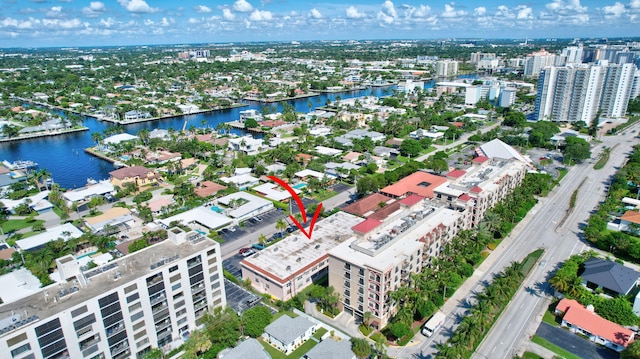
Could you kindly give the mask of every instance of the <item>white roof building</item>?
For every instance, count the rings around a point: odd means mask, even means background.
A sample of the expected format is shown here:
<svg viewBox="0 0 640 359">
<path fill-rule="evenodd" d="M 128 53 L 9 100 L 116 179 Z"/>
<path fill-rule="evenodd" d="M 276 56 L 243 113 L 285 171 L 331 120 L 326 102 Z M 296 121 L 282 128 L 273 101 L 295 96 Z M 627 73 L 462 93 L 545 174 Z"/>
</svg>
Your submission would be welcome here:
<svg viewBox="0 0 640 359">
<path fill-rule="evenodd" d="M 83 233 L 82 231 L 70 223 L 64 223 L 66 224 L 47 229 L 47 231 L 27 238 L 16 241 L 16 245 L 22 250 L 27 251 L 41 248 L 46 245 L 47 242 L 54 241 L 60 239 L 67 241 L 72 238 L 79 238 Z"/>
<path fill-rule="evenodd" d="M 273 183 L 266 183 L 252 188 L 252 190 L 257 192 L 272 200 L 279 201 L 283 201 L 290 198 L 291 194 L 278 185 Z M 295 193 L 300 193 L 301 191 L 294 188 Z"/>
<path fill-rule="evenodd" d="M 320 155 L 324 155 L 335 156 L 340 154 L 344 151 L 337 149 L 331 148 L 323 146 L 316 146 L 315 149 L 315 151 L 319 153 Z"/>
<path fill-rule="evenodd" d="M 268 211 L 274 208 L 273 202 L 245 192 L 237 192 L 220 198 L 216 201 L 230 208 L 227 211 L 227 215 L 238 222 L 263 213 Z M 245 203 L 236 208 L 232 208 L 231 201 L 236 201 L 240 200 Z"/>
<path fill-rule="evenodd" d="M 68 205 L 78 202 L 90 199 L 90 198 L 107 194 L 115 191 L 114 187 L 109 180 L 102 180 L 95 184 L 86 186 L 82 188 L 71 190 L 64 193 L 62 195 L 67 201 Z"/>
<path fill-rule="evenodd" d="M 227 225 L 233 222 L 230 218 L 220 214 L 209 208 L 203 207 L 198 207 L 188 211 L 163 219 L 157 221 L 165 228 L 169 228 L 171 223 L 175 221 L 181 222 L 186 225 L 193 223 L 195 223 L 210 229 L 216 229 Z"/>
<path fill-rule="evenodd" d="M 105 138 L 103 141 L 104 144 L 117 144 L 122 142 L 134 140 L 139 138 L 140 137 L 136 136 L 126 133 L 120 133 L 122 134 L 118 134 Z"/>
</svg>

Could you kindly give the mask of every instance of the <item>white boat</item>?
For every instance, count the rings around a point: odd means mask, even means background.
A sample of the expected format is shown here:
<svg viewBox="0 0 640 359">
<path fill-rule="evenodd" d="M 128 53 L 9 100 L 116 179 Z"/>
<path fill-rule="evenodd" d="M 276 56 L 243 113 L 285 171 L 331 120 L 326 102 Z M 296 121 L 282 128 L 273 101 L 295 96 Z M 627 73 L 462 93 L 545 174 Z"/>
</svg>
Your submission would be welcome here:
<svg viewBox="0 0 640 359">
<path fill-rule="evenodd" d="M 5 160 L 2 164 L 11 170 L 19 169 L 17 170 L 24 170 L 30 168 L 37 167 L 38 165 L 37 163 L 29 160 L 18 160 L 11 163 Z"/>
<path fill-rule="evenodd" d="M 113 166 L 117 169 L 124 167 L 125 167 L 125 164 L 124 163 L 119 161 L 115 161 L 113 164 Z"/>
</svg>

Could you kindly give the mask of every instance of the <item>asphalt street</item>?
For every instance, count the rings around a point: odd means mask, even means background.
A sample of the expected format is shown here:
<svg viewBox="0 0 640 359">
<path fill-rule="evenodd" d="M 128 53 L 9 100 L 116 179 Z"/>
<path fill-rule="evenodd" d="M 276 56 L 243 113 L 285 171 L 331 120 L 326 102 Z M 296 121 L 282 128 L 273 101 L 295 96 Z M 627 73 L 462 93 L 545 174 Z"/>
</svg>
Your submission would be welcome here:
<svg viewBox="0 0 640 359">
<path fill-rule="evenodd" d="M 590 214 L 606 196 L 605 190 L 612 176 L 625 162 L 632 145 L 639 143 L 630 129 L 624 134 L 603 138 L 603 143 L 593 149 L 592 153 L 600 153 L 604 145 L 612 149 L 609 160 L 602 170 L 594 170 L 592 161 L 586 161 L 582 164 L 573 167 L 561 183 L 547 198 L 543 199 L 539 210 L 526 226 L 515 238 L 511 244 L 514 249 L 511 253 L 510 260 L 519 260 L 527 254 L 540 246 L 546 249 L 540 261 L 547 261 L 545 266 L 537 266 L 525 281 L 488 335 L 478 348 L 476 358 L 490 357 L 495 358 L 512 358 L 535 331 L 547 307 L 552 299 L 549 295 L 547 280 L 560 263 L 572 255 L 589 249 L 589 245 L 582 237 L 581 225 L 586 223 Z M 571 195 L 575 189 L 579 189 L 575 207 L 562 223 L 562 219 L 567 210 Z M 496 265 L 493 270 L 502 270 L 505 260 L 501 266 Z"/>
<path fill-rule="evenodd" d="M 573 166 L 557 187 L 537 204 L 529 213 L 526 218 L 517 225 L 511 233 L 445 304 L 442 309 L 448 316 L 442 328 L 428 339 L 418 333 L 414 338 L 411 346 L 400 348 L 390 348 L 389 353 L 392 357 L 403 358 L 433 358 L 437 352 L 435 344 L 447 340 L 474 298 L 475 294 L 498 273 L 513 261 L 520 261 L 528 254 L 538 248 L 545 248 L 545 252 L 539 262 L 547 264 L 535 267 L 476 352 L 474 358 L 512 358 L 535 331 L 551 299 L 546 295 L 548 287 L 547 280 L 553 270 L 563 261 L 571 255 L 588 249 L 588 244 L 581 239 L 579 225 L 587 220 L 590 212 L 604 199 L 606 186 L 610 178 L 623 163 L 633 144 L 637 144 L 638 140 L 634 138 L 635 133 L 628 130 L 625 135 L 612 136 L 603 138 L 603 143 L 591 150 L 593 154 L 600 153 L 602 146 L 612 147 L 616 145 L 605 168 L 597 171 L 593 169 L 592 160 Z M 580 186 L 575 209 L 560 223 L 567 212 L 571 195 Z"/>
</svg>

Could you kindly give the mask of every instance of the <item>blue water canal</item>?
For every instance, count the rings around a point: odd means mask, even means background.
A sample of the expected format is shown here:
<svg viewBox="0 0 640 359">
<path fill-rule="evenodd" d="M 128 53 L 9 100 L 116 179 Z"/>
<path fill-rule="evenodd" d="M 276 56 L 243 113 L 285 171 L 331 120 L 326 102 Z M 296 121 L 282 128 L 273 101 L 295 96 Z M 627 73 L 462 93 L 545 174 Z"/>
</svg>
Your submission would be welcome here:
<svg viewBox="0 0 640 359">
<path fill-rule="evenodd" d="M 40 169 L 46 169 L 51 173 L 54 181 L 64 188 L 70 189 L 84 186 L 89 178 L 97 180 L 109 178 L 109 172 L 114 170 L 113 164 L 87 154 L 84 149 L 95 145 L 91 137 L 92 133 L 97 132 L 101 133 L 111 124 L 88 117 L 83 117 L 83 124 L 90 130 L 63 135 L 3 143 L 0 143 L 0 160 L 6 160 L 12 162 L 18 160 L 30 160 L 38 163 Z M 182 116 L 173 118 L 126 125 L 125 132 L 135 134 L 142 129 L 152 130 L 156 128 L 165 129 L 171 128 L 178 130 L 182 129 L 186 116 L 187 122 L 187 128 L 193 126 L 197 128 L 207 127 L 214 128 L 221 123 L 239 120 L 239 111 L 249 109 L 254 109 L 261 111 L 264 106 L 275 106 L 252 102 L 243 107 L 201 114 Z M 350 92 L 324 94 L 314 97 L 288 101 L 299 112 L 305 113 L 325 105 L 327 99 L 333 102 L 338 96 L 343 99 L 371 95 L 379 97 L 389 95 L 394 87 L 374 88 Z M 434 82 L 425 83 L 425 88 L 433 88 Z M 282 111 L 282 103 L 275 104 L 277 111 Z"/>
</svg>

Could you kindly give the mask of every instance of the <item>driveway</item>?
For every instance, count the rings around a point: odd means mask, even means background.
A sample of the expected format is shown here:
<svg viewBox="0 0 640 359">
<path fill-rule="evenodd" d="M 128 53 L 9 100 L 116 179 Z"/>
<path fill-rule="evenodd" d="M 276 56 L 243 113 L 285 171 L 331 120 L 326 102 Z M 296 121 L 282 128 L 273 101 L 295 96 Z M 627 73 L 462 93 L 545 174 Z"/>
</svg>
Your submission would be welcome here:
<svg viewBox="0 0 640 359">
<path fill-rule="evenodd" d="M 600 358 L 605 359 L 619 359 L 619 354 L 612 350 L 595 344 L 583 338 L 564 329 L 550 325 L 546 323 L 542 322 L 535 334 L 558 346 L 584 359 L 596 359 Z"/>
</svg>

